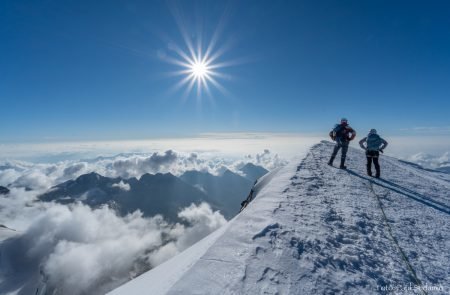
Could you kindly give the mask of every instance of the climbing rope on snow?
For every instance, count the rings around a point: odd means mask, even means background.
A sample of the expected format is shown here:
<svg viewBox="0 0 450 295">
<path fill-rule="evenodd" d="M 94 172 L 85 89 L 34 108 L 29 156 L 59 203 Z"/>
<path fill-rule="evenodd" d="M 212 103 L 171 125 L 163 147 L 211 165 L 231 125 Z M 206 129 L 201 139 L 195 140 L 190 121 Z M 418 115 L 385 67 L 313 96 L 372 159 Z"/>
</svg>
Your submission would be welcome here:
<svg viewBox="0 0 450 295">
<path fill-rule="evenodd" d="M 396 247 L 410 274 L 419 288 L 422 294 L 428 294 L 424 288 L 422 282 L 418 277 L 416 272 L 412 266 L 408 258 L 403 250 L 399 244 L 398 240 L 394 235 L 393 231 L 389 223 L 383 207 L 383 204 L 379 195 L 375 191 L 373 187 L 372 181 L 369 180 L 369 184 L 371 192 L 375 197 L 377 201 L 379 207 L 382 213 L 382 215 L 388 231 L 388 235 Z M 311 154 L 318 168 L 321 166 L 318 159 L 316 155 L 311 150 Z"/>
<path fill-rule="evenodd" d="M 397 238 L 394 236 L 393 231 L 388 221 L 387 217 L 383 208 L 383 204 L 380 197 L 375 191 L 373 187 L 372 181 L 369 181 L 370 189 L 372 193 L 375 197 L 377 200 L 378 205 L 382 213 L 383 218 L 390 237 L 393 242 L 397 248 L 408 270 L 414 279 L 416 284 L 420 287 L 420 291 L 424 294 L 427 295 L 427 293 L 424 289 L 422 283 L 418 277 L 416 272 L 412 266 L 408 258 L 403 250 L 399 244 Z"/>
</svg>

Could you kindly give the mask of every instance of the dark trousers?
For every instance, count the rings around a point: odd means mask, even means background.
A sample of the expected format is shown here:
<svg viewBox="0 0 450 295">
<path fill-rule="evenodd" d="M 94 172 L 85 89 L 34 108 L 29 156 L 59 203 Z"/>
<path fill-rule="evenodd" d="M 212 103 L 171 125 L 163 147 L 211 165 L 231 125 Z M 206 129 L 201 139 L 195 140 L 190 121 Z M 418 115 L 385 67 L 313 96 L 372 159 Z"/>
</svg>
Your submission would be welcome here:
<svg viewBox="0 0 450 295">
<path fill-rule="evenodd" d="M 341 165 L 344 165 L 346 157 L 347 151 L 348 151 L 349 143 L 348 141 L 337 141 L 332 153 L 330 161 L 330 163 L 332 163 L 336 156 L 339 150 L 342 148 L 341 157 Z"/>
<path fill-rule="evenodd" d="M 379 152 L 377 151 L 366 151 L 367 165 L 367 174 L 370 176 L 372 176 L 372 170 L 371 172 L 372 165 L 372 161 L 374 165 L 376 172 L 376 177 L 380 177 L 380 167 L 378 159 L 379 159 Z"/>
</svg>

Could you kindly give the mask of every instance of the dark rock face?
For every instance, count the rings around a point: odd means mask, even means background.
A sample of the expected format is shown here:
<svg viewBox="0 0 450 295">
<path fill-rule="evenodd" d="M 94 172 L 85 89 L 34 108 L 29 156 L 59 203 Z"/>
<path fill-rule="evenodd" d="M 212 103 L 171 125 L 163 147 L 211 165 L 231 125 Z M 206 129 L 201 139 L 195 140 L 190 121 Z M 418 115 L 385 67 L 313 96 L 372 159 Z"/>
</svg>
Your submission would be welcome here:
<svg viewBox="0 0 450 295">
<path fill-rule="evenodd" d="M 153 216 L 157 214 L 161 214 L 171 220 L 177 220 L 177 214 L 180 208 L 186 207 L 193 203 L 208 202 L 214 209 L 218 209 L 215 203 L 208 196 L 198 189 L 189 185 L 170 173 L 153 175 L 149 174 L 144 174 L 138 181 L 135 177 L 128 180 L 120 178 L 108 178 L 95 173 L 82 175 L 75 180 L 71 180 L 58 185 L 39 197 L 40 200 L 48 202 L 53 201 L 64 204 L 74 203 L 78 201 L 88 205 L 94 208 L 104 205 L 110 205 L 123 215 L 139 210 L 143 212 L 144 216 Z M 128 188 L 126 189 L 121 188 L 118 184 L 121 183 Z"/>
</svg>

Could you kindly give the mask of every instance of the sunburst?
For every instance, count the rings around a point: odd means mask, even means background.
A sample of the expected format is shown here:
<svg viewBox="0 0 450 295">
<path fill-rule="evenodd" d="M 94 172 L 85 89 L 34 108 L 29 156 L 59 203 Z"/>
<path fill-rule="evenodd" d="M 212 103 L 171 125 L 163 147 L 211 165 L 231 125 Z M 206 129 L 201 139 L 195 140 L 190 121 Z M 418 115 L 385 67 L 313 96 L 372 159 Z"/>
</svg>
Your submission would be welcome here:
<svg viewBox="0 0 450 295">
<path fill-rule="evenodd" d="M 194 62 L 194 63 L 190 65 L 190 72 L 193 77 L 194 78 L 198 80 L 199 79 L 208 79 L 210 71 L 211 71 L 209 65 L 206 61 L 197 61 L 199 62 Z"/>
<path fill-rule="evenodd" d="M 225 21 L 223 17 L 219 22 L 216 29 L 211 36 L 208 42 L 204 42 L 201 32 L 205 32 L 200 28 L 196 33 L 188 32 L 188 27 L 182 16 L 182 12 L 175 7 L 173 12 L 177 24 L 184 42 L 183 46 L 179 46 L 174 41 L 170 42 L 169 51 L 165 56 L 164 60 L 177 66 L 179 68 L 171 73 L 182 77 L 172 90 L 184 89 L 185 98 L 196 89 L 197 98 L 201 98 L 204 92 L 211 98 L 213 97 L 212 88 L 219 90 L 222 94 L 229 95 L 228 91 L 219 82 L 225 79 L 229 80 L 231 76 L 227 74 L 223 73 L 223 68 L 236 65 L 236 62 L 224 60 L 222 55 L 228 51 L 230 43 L 219 36 L 223 29 Z"/>
<path fill-rule="evenodd" d="M 179 83 L 184 84 L 188 84 L 187 92 L 191 91 L 194 85 L 195 85 L 197 89 L 197 93 L 201 95 L 204 89 L 209 93 L 210 90 L 208 84 L 210 83 L 218 85 L 218 82 L 212 77 L 219 74 L 213 70 L 214 66 L 211 60 L 207 60 L 206 58 L 200 56 L 197 58 L 194 57 L 187 60 L 183 65 L 185 69 L 181 71 L 181 74 L 186 75 L 184 79 Z"/>
<path fill-rule="evenodd" d="M 221 51 L 217 51 L 215 54 L 211 54 L 212 47 L 211 43 L 203 55 L 200 44 L 195 51 L 190 43 L 187 44 L 189 55 L 180 48 L 176 46 L 172 46 L 173 51 L 176 53 L 177 57 L 166 57 L 166 61 L 170 62 L 182 68 L 172 73 L 184 77 L 175 85 L 175 89 L 185 88 L 185 95 L 189 95 L 195 87 L 197 91 L 197 96 L 201 96 L 205 92 L 211 97 L 211 85 L 223 93 L 227 93 L 225 89 L 218 80 L 220 78 L 231 78 L 228 76 L 218 71 L 222 68 L 230 65 L 230 63 L 217 61 L 221 54 Z"/>
</svg>

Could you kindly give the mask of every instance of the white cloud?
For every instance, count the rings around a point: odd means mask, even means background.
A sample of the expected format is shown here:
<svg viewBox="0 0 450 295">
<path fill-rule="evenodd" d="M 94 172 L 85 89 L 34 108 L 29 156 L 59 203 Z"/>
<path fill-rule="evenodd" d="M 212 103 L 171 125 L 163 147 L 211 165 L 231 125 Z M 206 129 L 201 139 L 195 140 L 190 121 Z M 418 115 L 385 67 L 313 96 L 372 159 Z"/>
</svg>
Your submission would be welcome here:
<svg viewBox="0 0 450 295">
<path fill-rule="evenodd" d="M 74 175 L 78 175 L 84 172 L 88 169 L 88 167 L 87 163 L 83 162 L 77 162 L 79 163 L 74 163 L 64 168 L 63 173 L 64 177 L 69 178 L 73 178 Z"/>
<path fill-rule="evenodd" d="M 51 178 L 48 177 L 46 172 L 38 169 L 30 169 L 23 173 L 14 181 L 14 185 L 20 187 L 24 187 L 36 189 L 41 189 L 50 187 L 52 184 Z"/>
<path fill-rule="evenodd" d="M 94 292 L 98 286 L 106 282 L 111 282 L 114 277 L 128 277 L 130 270 L 137 259 L 148 248 L 162 246 L 162 233 L 171 229 L 159 218 L 144 219 L 141 214 L 135 213 L 124 218 L 120 218 L 111 210 L 107 208 L 92 210 L 86 206 L 78 204 L 70 207 L 59 205 L 54 205 L 37 215 L 29 228 L 20 236 L 7 242 L 5 253 L 13 263 L 21 263 L 25 265 L 13 265 L 17 270 L 24 267 L 34 269 L 41 265 L 43 272 L 48 279 L 49 287 L 56 288 L 63 294 L 78 294 Z M 27 254 L 25 259 L 13 256 L 17 251 Z"/>
<path fill-rule="evenodd" d="M 268 168 L 269 170 L 282 166 L 286 164 L 286 161 L 280 159 L 278 155 L 276 153 L 275 155 L 271 153 L 268 149 L 265 149 L 263 153 L 259 154 L 256 155 L 256 164 Z"/>
<path fill-rule="evenodd" d="M 121 157 L 111 162 L 109 167 L 113 171 L 119 176 L 128 178 L 133 176 L 138 177 L 145 173 L 152 172 L 171 171 L 172 166 L 176 164 L 178 157 L 176 153 L 171 150 L 167 150 L 163 155 L 159 155 L 158 153 L 154 153 L 150 156 L 141 156 Z"/>
<path fill-rule="evenodd" d="M 21 177 L 22 173 L 13 169 L 6 169 L 1 171 L 0 172 L 0 185 L 6 186 L 12 183 L 20 177 Z"/>
<path fill-rule="evenodd" d="M 3 255 L 8 258 L 11 269 L 1 269 L 2 279 L 18 276 L 17 271 L 24 275 L 21 270 L 25 269 L 29 270 L 28 275 L 17 281 L 17 289 L 30 282 L 37 284 L 39 280 L 46 280 L 48 291 L 56 289 L 62 294 L 102 294 L 129 279 L 134 274 L 139 273 L 166 260 L 226 223 L 224 217 L 218 212 L 213 212 L 208 204 L 193 205 L 181 211 L 180 215 L 187 221 L 188 225 L 169 224 L 160 216 L 144 219 L 139 211 L 122 218 L 106 207 L 94 210 L 82 204 L 76 204 L 69 207 L 52 203 L 45 208 L 35 209 L 30 225 L 23 233 L 5 242 L 3 249 Z M 4 291 L 0 282 L 0 294 Z"/>
<path fill-rule="evenodd" d="M 159 248 L 152 252 L 148 255 L 147 259 L 151 265 L 158 265 L 171 258 L 178 254 L 181 250 L 177 248 L 177 246 L 175 242 L 169 242 L 169 243 Z"/>
<path fill-rule="evenodd" d="M 152 265 L 159 264 L 187 248 L 217 229 L 226 224 L 225 218 L 221 215 L 219 211 L 213 211 L 207 203 L 202 203 L 199 205 L 191 204 L 190 206 L 181 210 L 178 216 L 186 221 L 189 226 L 178 224 L 171 228 L 170 232 L 172 236 L 177 238 L 174 241 L 167 244 L 148 255 L 148 260 Z"/>
<path fill-rule="evenodd" d="M 10 188 L 10 191 L 8 195 L 0 195 L 0 224 L 4 224 L 11 228 L 21 231 L 26 229 L 32 222 L 32 221 L 40 211 L 45 210 L 49 205 L 48 203 L 34 202 L 38 193 L 44 191 L 28 191 L 23 188 Z"/>
<path fill-rule="evenodd" d="M 426 168 L 430 168 L 433 169 L 441 167 L 446 167 L 450 166 L 450 152 L 446 152 L 439 156 L 429 154 L 421 152 L 413 155 L 406 158 L 406 160 L 420 165 Z"/>
<path fill-rule="evenodd" d="M 193 204 L 180 212 L 177 216 L 188 222 L 192 226 L 186 229 L 186 234 L 180 237 L 177 242 L 178 247 L 183 249 L 188 247 L 204 237 L 216 229 L 226 224 L 225 218 L 217 211 L 213 212 L 210 206 L 206 203 L 203 203 L 198 206 Z"/>
<path fill-rule="evenodd" d="M 128 183 L 124 183 L 122 179 L 119 183 L 116 183 L 112 185 L 112 187 L 116 187 L 125 191 L 129 191 L 130 189 L 130 185 Z"/>
</svg>

